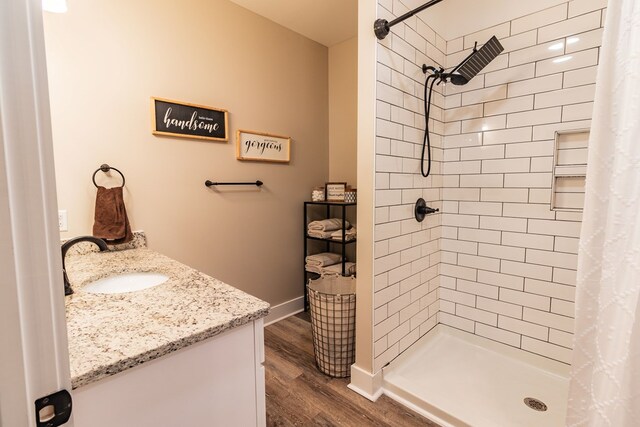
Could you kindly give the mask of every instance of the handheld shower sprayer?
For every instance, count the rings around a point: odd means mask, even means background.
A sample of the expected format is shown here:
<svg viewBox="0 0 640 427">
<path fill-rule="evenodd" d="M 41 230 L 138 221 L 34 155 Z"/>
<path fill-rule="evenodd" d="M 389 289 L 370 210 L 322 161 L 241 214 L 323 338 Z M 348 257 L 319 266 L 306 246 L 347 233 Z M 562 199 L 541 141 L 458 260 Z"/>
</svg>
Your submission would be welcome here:
<svg viewBox="0 0 640 427">
<path fill-rule="evenodd" d="M 423 64 L 422 70 L 426 75 L 429 70 L 439 83 L 444 82 L 450 82 L 456 85 L 465 85 L 483 69 L 505 49 L 503 47 L 495 36 L 494 36 L 483 45 L 481 49 L 477 49 L 477 41 L 472 51 L 464 60 L 449 72 L 445 72 L 444 67 L 437 68 Z"/>
<path fill-rule="evenodd" d="M 431 149 L 429 131 L 429 124 L 431 101 L 434 85 L 444 83 L 450 82 L 455 85 L 465 85 L 501 53 L 505 49 L 494 35 L 479 49 L 477 49 L 477 41 L 472 51 L 461 63 L 448 72 L 442 67 L 438 68 L 424 64 L 423 63 L 422 70 L 426 77 L 424 89 L 425 131 L 423 142 L 421 161 L 421 173 L 423 177 L 428 177 L 431 169 Z M 428 160 L 426 173 L 424 168 L 425 158 L 425 152 L 428 156 Z"/>
</svg>

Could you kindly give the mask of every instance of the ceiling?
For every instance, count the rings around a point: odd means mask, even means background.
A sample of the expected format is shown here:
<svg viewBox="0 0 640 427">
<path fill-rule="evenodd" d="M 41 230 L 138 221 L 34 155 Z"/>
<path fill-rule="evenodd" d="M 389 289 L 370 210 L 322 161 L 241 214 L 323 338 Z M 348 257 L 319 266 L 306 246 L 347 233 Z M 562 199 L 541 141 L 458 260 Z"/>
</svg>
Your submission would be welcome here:
<svg viewBox="0 0 640 427">
<path fill-rule="evenodd" d="M 230 0 L 237 4 L 319 43 L 329 47 L 347 40 L 357 35 L 357 0 Z M 419 16 L 447 41 L 528 14 L 562 3 L 568 0 L 536 0 L 532 1 L 496 0 L 446 0 L 421 12 Z M 423 4 L 428 0 L 401 0 L 408 8 L 413 9 Z"/>
<path fill-rule="evenodd" d="M 233 2 L 260 15 L 319 43 L 329 47 L 357 36 L 357 0 L 230 0 Z"/>
</svg>

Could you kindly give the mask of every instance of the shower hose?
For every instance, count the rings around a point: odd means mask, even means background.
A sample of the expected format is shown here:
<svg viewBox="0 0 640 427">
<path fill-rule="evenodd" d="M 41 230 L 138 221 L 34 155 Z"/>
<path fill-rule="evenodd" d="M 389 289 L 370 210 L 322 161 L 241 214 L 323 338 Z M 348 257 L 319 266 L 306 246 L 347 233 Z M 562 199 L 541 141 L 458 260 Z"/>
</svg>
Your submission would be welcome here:
<svg viewBox="0 0 640 427">
<path fill-rule="evenodd" d="M 424 98 L 425 120 L 425 132 L 423 142 L 421 160 L 421 173 L 423 177 L 428 177 L 431 170 L 431 150 L 429 124 L 431 101 L 434 85 L 438 79 L 437 74 L 429 74 L 426 78 L 424 89 Z M 426 174 L 424 169 L 425 158 L 425 151 L 428 159 Z M 432 79 L 430 85 L 429 83 L 430 79 Z"/>
</svg>

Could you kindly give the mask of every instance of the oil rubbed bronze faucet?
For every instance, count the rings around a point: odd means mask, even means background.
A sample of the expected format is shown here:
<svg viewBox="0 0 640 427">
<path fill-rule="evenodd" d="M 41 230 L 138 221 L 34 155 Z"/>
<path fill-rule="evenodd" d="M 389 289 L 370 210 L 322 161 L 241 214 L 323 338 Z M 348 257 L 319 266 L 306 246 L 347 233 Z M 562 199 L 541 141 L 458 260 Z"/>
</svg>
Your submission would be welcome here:
<svg viewBox="0 0 640 427">
<path fill-rule="evenodd" d="M 105 251 L 109 249 L 106 242 L 102 239 L 91 236 L 81 236 L 69 240 L 63 244 L 61 248 L 62 258 L 63 273 L 65 296 L 73 294 L 73 290 L 72 289 L 66 272 L 65 261 L 65 257 L 68 250 L 73 246 L 78 243 L 83 242 L 90 242 L 95 244 L 99 247 L 100 251 Z"/>
</svg>

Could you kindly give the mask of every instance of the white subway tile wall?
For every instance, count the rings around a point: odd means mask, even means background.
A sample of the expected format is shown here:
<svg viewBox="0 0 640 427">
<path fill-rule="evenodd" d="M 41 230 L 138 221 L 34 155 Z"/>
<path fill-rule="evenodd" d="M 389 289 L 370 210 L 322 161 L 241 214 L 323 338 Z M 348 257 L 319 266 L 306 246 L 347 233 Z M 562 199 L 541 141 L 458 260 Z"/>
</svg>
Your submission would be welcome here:
<svg viewBox="0 0 640 427">
<path fill-rule="evenodd" d="M 449 132 L 443 138 L 445 160 L 442 172 L 449 178 L 443 187 L 443 222 L 450 238 L 441 240 L 440 293 L 441 323 L 565 363 L 570 363 L 574 310 L 576 256 L 581 216 L 550 210 L 555 131 L 589 128 L 592 112 L 597 64 L 602 35 L 602 16 L 607 0 L 573 0 L 465 37 L 449 42 L 446 63 L 451 66 L 467 55 L 475 40 L 482 43 L 494 34 L 504 41 L 505 50 L 498 59 L 503 58 L 493 70 L 481 73 L 475 85 L 446 88 L 444 119 Z M 562 183 L 560 203 L 572 207 L 583 202 L 580 184 L 569 180 Z M 565 146 L 558 164 L 586 163 L 586 145 Z M 459 127 L 448 127 L 449 120 L 460 121 Z"/>
<path fill-rule="evenodd" d="M 578 213 L 550 210 L 555 131 L 589 128 L 590 124 L 606 0 L 571 0 L 557 6 L 446 42 L 417 15 L 393 27 L 390 35 L 378 44 L 377 101 L 374 321 L 374 372 L 380 369 L 439 323 L 566 363 L 570 363 L 578 240 L 582 216 Z M 452 67 L 466 57 L 476 41 L 480 44 L 496 34 L 506 50 L 466 86 L 447 85 L 444 94 L 435 93 L 430 124 L 433 153 L 432 177 L 420 177 L 420 157 L 424 125 L 422 64 Z M 379 16 L 389 20 L 409 10 L 400 0 L 378 0 Z M 442 209 L 419 224 L 412 216 L 416 198 L 423 197 L 430 206 Z M 562 183 L 562 203 L 574 206 L 582 195 L 571 181 Z M 570 161 L 583 160 L 584 147 L 569 147 Z"/>
<path fill-rule="evenodd" d="M 377 371 L 438 324 L 439 299 L 438 295 L 440 252 L 440 214 L 430 215 L 422 224 L 415 221 L 413 211 L 416 200 L 422 196 L 432 208 L 442 208 L 442 159 L 453 154 L 442 151 L 442 136 L 446 132 L 461 133 L 460 121 L 482 117 L 482 105 L 462 107 L 461 96 L 451 98 L 447 112 L 450 121 L 458 126 L 444 128 L 445 101 L 440 85 L 433 97 L 430 125 L 433 161 L 430 178 L 420 176 L 420 159 L 425 123 L 423 97 L 425 76 L 422 71 L 422 65 L 443 66 L 446 56 L 446 42 L 418 17 L 412 17 L 393 27 L 391 34 L 378 44 L 377 88 L 376 197 L 374 271 L 375 276 L 374 297 L 374 370 Z M 398 0 L 379 1 L 379 16 L 389 19 L 407 12 L 408 8 Z M 460 146 L 482 145 L 480 139 L 460 142 Z M 477 166 L 459 165 L 463 169 L 471 167 L 479 173 L 480 162 Z M 492 126 L 501 126 L 493 121 Z"/>
</svg>

